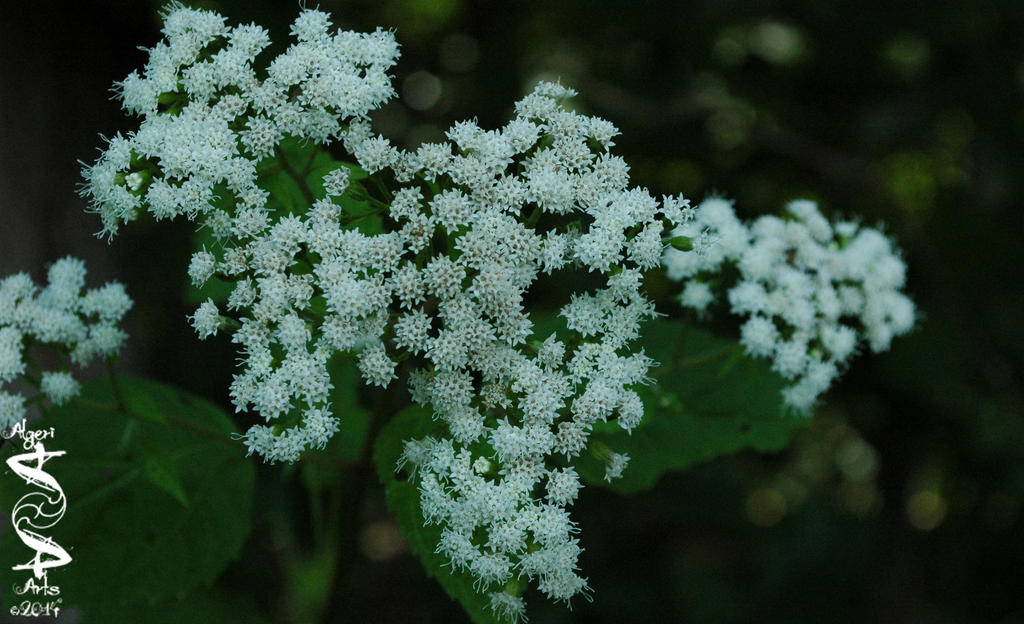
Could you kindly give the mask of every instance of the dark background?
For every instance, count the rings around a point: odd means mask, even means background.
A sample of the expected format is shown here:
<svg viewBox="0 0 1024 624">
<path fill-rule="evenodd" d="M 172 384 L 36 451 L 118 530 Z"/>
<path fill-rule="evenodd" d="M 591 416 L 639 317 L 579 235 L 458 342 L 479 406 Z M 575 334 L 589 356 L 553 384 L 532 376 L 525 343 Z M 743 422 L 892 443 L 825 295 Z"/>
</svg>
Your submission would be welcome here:
<svg viewBox="0 0 1024 624">
<path fill-rule="evenodd" d="M 586 551 L 580 561 L 594 591 L 594 603 L 576 600 L 572 612 L 529 594 L 531 622 L 1024 622 L 1024 378 L 1024 289 L 1022 283 L 1024 120 L 1024 3 L 824 1 L 578 2 L 431 0 L 319 2 L 346 29 L 394 28 L 403 51 L 394 83 L 401 97 L 374 116 L 378 129 L 402 145 L 435 139 L 455 120 L 476 117 L 485 128 L 500 125 L 534 80 L 559 78 L 581 92 L 576 106 L 620 126 L 615 150 L 632 165 L 633 181 L 657 194 L 682 192 L 695 200 L 717 191 L 735 199 L 745 218 L 777 211 L 788 198 L 813 197 L 832 216 L 861 215 L 867 224 L 881 223 L 901 244 L 910 267 L 908 288 L 924 314 L 918 330 L 884 355 L 861 357 L 830 395 L 811 426 L 779 455 L 738 454 L 662 479 L 654 491 L 626 499 L 589 487 L 575 509 Z M 6 2 L 0 20 L 0 275 L 25 270 L 42 280 L 46 264 L 68 253 L 89 259 L 91 282 L 122 279 L 138 303 L 129 317 L 130 346 L 122 368 L 177 383 L 226 405 L 232 355 L 227 341 L 199 343 L 185 321 L 185 273 L 191 228 L 187 223 L 138 224 L 108 244 L 89 235 L 101 227 L 75 193 L 80 161 L 93 161 L 104 135 L 134 127 L 110 98 L 110 85 L 146 62 L 141 47 L 158 41 L 157 4 L 139 2 L 66 4 Z M 305 622 L 323 596 L 324 563 L 309 539 L 301 480 L 288 470 L 262 469 L 252 536 L 240 561 L 225 572 L 218 586 L 257 606 L 270 621 Z M 376 490 L 361 507 L 360 551 L 337 622 L 457 622 L 465 618 L 408 553 Z M 298 4 L 235 1 L 205 2 L 238 22 L 254 21 L 270 28 L 275 41 L 284 42 Z"/>
</svg>

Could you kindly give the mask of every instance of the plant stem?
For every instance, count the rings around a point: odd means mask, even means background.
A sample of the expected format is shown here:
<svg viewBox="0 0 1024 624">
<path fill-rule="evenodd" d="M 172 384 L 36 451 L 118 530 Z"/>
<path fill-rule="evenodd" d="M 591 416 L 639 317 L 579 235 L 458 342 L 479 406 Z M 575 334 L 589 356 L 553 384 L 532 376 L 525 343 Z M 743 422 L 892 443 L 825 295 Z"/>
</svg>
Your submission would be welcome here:
<svg viewBox="0 0 1024 624">
<path fill-rule="evenodd" d="M 542 211 L 540 206 L 537 206 L 528 218 L 526 222 L 526 226 L 531 228 L 535 226 L 541 215 Z"/>
<path fill-rule="evenodd" d="M 320 147 L 315 147 L 311 151 L 306 163 L 305 163 L 301 172 L 303 179 L 309 174 L 316 157 L 320 151 Z"/>
<path fill-rule="evenodd" d="M 687 368 L 699 365 L 737 351 L 740 347 L 739 344 L 730 344 L 725 346 L 681 360 L 676 360 L 669 366 L 657 369 L 651 374 L 652 378 L 657 379 L 662 377 L 681 368 Z"/>
<path fill-rule="evenodd" d="M 201 426 L 171 414 L 162 414 L 166 423 L 177 428 L 190 431 L 198 434 L 232 446 L 239 446 L 238 442 L 223 432 Z M 105 411 L 120 413 L 134 420 L 139 420 L 138 416 L 121 405 L 110 404 L 74 396 L 71 401 L 85 407 Z"/>
<path fill-rule="evenodd" d="M 357 554 L 360 515 L 366 493 L 374 476 L 374 469 L 372 459 L 374 443 L 381 429 L 395 411 L 394 401 L 395 393 L 375 391 L 368 432 L 362 447 L 359 462 L 352 467 L 353 483 L 351 489 L 344 492 L 346 505 L 343 506 L 343 512 L 338 524 L 337 551 L 324 607 L 318 620 L 318 624 L 330 624 L 345 620 L 345 596 L 351 596 L 353 592 L 345 592 L 344 588 L 352 574 Z"/>
<path fill-rule="evenodd" d="M 113 392 L 119 411 L 126 415 L 131 415 L 123 398 L 117 378 L 116 372 L 114 371 L 112 358 L 106 358 L 106 368 L 111 381 Z"/>
</svg>

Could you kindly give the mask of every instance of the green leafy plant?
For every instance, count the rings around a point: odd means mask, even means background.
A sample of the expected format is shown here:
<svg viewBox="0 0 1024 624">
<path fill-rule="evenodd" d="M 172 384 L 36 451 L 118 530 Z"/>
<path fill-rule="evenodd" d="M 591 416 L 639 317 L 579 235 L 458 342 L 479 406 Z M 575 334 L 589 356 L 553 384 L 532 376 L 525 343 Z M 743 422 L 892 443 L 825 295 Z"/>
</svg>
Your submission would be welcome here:
<svg viewBox="0 0 1024 624">
<path fill-rule="evenodd" d="M 296 41 L 277 58 L 260 65 L 270 35 L 258 25 L 230 26 L 218 14 L 172 5 L 164 13 L 164 39 L 150 50 L 147 66 L 116 85 L 125 110 L 140 118 L 138 129 L 112 138 L 96 164 L 86 167 L 84 191 L 110 238 L 129 221 L 183 218 L 201 225 L 189 269 L 192 324 L 200 339 L 231 340 L 240 362 L 229 391 L 234 408 L 258 419 L 245 433 L 216 406 L 176 388 L 114 373 L 81 386 L 69 373 L 41 374 L 27 350 L 49 345 L 75 363 L 95 354 L 112 358 L 124 337 L 115 324 L 131 305 L 120 286 L 80 297 L 85 268 L 69 260 L 53 265 L 49 286 L 39 291 L 24 274 L 0 284 L 0 381 L 22 378 L 39 393 L 0 395 L 0 427 L 15 428 L 30 405 L 38 405 L 67 453 L 52 469 L 69 502 L 58 541 L 79 545 L 73 564 L 60 574 L 66 604 L 81 609 L 86 621 L 112 621 L 129 613 L 183 613 L 182 597 L 197 593 L 214 614 L 231 600 L 207 589 L 240 550 L 250 527 L 255 460 L 298 467 L 314 514 L 327 524 L 341 515 L 319 501 L 324 490 L 358 501 L 376 473 L 402 533 L 425 568 L 476 622 L 525 620 L 527 590 L 566 603 L 592 593 L 577 560 L 586 541 L 570 511 L 585 483 L 626 495 L 652 487 L 663 474 L 745 448 L 767 451 L 782 449 L 865 336 L 874 351 L 913 326 L 914 306 L 902 293 L 904 267 L 884 235 L 850 224 L 831 225 L 809 201 L 790 204 L 788 217 L 741 224 L 726 201 L 714 197 L 694 207 L 683 196 L 654 199 L 646 189 L 629 187 L 628 165 L 611 151 L 618 131 L 611 122 L 572 110 L 572 89 L 544 82 L 515 104 L 513 118 L 497 131 L 457 122 L 442 141 L 403 150 L 370 130 L 369 114 L 393 95 L 388 72 L 399 56 L 393 34 L 334 31 L 327 13 L 304 9 L 291 28 Z M 335 613 L 352 536 L 323 542 L 338 553 L 333 566 L 311 562 L 324 622 Z M 678 300 L 697 315 L 658 309 L 645 292 L 645 278 L 659 272 L 687 281 Z M 750 316 L 736 340 L 697 327 L 712 311 Z M 20 484 L 6 479 L 0 489 L 2 507 L 19 509 Z M 96 590 L 99 583 L 134 587 L 130 597 Z M 18 558 L 17 533 L 6 533 L 2 552 Z M 732 307 L 715 310 L 723 294 Z"/>
</svg>

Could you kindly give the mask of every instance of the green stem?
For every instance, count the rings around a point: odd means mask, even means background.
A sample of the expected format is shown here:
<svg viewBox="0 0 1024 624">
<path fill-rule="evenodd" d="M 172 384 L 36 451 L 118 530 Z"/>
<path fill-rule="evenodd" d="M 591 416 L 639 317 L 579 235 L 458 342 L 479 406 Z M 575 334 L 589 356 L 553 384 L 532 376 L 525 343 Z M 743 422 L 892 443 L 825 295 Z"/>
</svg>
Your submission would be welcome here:
<svg viewBox="0 0 1024 624">
<path fill-rule="evenodd" d="M 527 228 L 533 228 L 536 224 L 542 214 L 542 210 L 540 206 L 537 206 L 528 218 L 525 224 Z"/>
<path fill-rule="evenodd" d="M 706 363 L 729 354 L 739 349 L 740 345 L 738 343 L 724 346 L 714 350 L 681 360 L 677 360 L 670 366 L 657 369 L 650 375 L 654 379 L 658 379 L 679 369 L 692 367 Z"/>
<path fill-rule="evenodd" d="M 233 447 L 238 447 L 240 443 L 229 435 L 217 430 L 204 427 L 173 415 L 163 414 L 166 423 L 177 428 L 193 432 Z M 87 408 L 116 413 L 120 413 L 133 419 L 139 418 L 129 411 L 123 411 L 116 405 L 79 397 L 74 397 L 72 402 Z M 350 467 L 351 463 L 315 455 L 304 455 L 298 461 L 342 469 Z"/>
<path fill-rule="evenodd" d="M 96 500 L 100 499 L 108 493 L 123 487 L 141 475 L 141 471 L 137 467 L 126 472 L 116 479 L 106 482 L 101 486 L 89 493 L 76 498 L 73 502 L 68 504 L 68 511 L 79 509 L 91 503 Z"/>
<path fill-rule="evenodd" d="M 304 180 L 309 174 L 316 157 L 319 152 L 319 147 L 314 147 L 302 169 L 301 174 Z"/>
<path fill-rule="evenodd" d="M 126 422 L 124 429 L 123 429 L 121 438 L 117 446 L 115 447 L 118 455 L 120 455 L 126 452 L 132 436 L 135 432 L 137 420 L 130 418 Z"/>
<path fill-rule="evenodd" d="M 193 432 L 216 441 L 236 448 L 242 444 L 238 441 L 233 439 L 230 435 L 217 430 L 207 428 L 170 414 L 164 414 L 167 423 L 181 429 Z"/>
<path fill-rule="evenodd" d="M 118 411 L 126 415 L 130 415 L 129 411 L 122 395 L 116 373 L 113 367 L 113 359 L 108 357 L 106 360 L 106 366 L 108 374 L 110 378 L 113 392 L 118 407 Z"/>
<path fill-rule="evenodd" d="M 239 442 L 233 439 L 230 435 L 214 429 L 210 429 L 170 414 L 162 414 L 166 423 L 180 429 L 187 430 L 229 445 L 235 447 L 239 446 Z M 74 397 L 72 402 L 91 409 L 119 413 L 134 420 L 139 420 L 139 417 L 121 405 L 101 402 L 79 397 Z"/>
<path fill-rule="evenodd" d="M 121 412 L 116 404 L 110 404 L 79 397 L 73 397 L 71 401 L 84 407 L 104 411 L 108 411 L 116 413 Z"/>
<path fill-rule="evenodd" d="M 369 178 L 374 181 L 378 191 L 380 192 L 382 200 L 385 204 L 390 201 L 394 198 L 391 192 L 378 177 L 374 177 Z"/>
<path fill-rule="evenodd" d="M 360 215 L 352 217 L 349 217 L 343 220 L 343 224 L 347 226 L 357 222 L 368 217 L 376 216 L 384 212 L 388 207 L 387 205 L 377 202 L 379 204 L 373 211 Z M 370 199 L 375 203 L 377 200 Z"/>
<path fill-rule="evenodd" d="M 304 319 L 318 326 L 322 325 L 324 321 L 324 317 L 318 314 L 307 308 L 308 309 L 303 309 L 298 312 L 299 316 Z"/>
<path fill-rule="evenodd" d="M 380 391 L 375 391 L 369 429 L 365 438 L 358 463 L 353 466 L 353 486 L 343 493 L 346 501 L 338 526 L 337 551 L 324 607 L 318 620 L 319 624 L 328 624 L 346 620 L 344 606 L 346 598 L 351 598 L 351 592 L 344 591 L 347 579 L 354 573 L 353 567 L 356 561 L 360 514 L 365 496 L 374 475 L 372 456 L 375 442 L 382 427 L 396 410 L 395 401 L 396 394 Z"/>
</svg>

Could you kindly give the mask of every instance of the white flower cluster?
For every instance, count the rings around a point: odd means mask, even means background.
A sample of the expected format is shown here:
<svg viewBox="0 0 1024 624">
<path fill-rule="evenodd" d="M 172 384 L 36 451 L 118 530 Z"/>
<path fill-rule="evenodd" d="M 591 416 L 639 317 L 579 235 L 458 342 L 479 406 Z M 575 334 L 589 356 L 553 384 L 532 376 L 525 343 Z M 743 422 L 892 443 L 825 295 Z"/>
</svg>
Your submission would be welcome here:
<svg viewBox="0 0 1024 624">
<path fill-rule="evenodd" d="M 90 196 L 108 234 L 146 208 L 156 219 L 182 216 L 204 223 L 226 247 L 220 258 L 204 250 L 195 254 L 188 270 L 193 283 L 200 286 L 214 275 L 237 283 L 226 306 L 242 319 L 234 338 L 244 354 L 245 370 L 235 378 L 230 394 L 239 410 L 253 406 L 271 425 L 254 427 L 246 435 L 247 446 L 272 461 L 294 461 L 306 447 L 323 447 L 339 426 L 327 403 L 331 385 L 326 363 L 333 352 L 362 349 L 360 364 L 369 381 L 384 386 L 394 375 L 379 338 L 388 316 L 378 314 L 387 295 L 381 282 L 401 251 L 397 235 L 372 240 L 342 226 L 340 208 L 330 200 L 348 187 L 348 170 L 340 167 L 323 180 L 327 194 L 302 217 L 274 213 L 258 167 L 288 136 L 320 145 L 347 133 L 347 126 L 394 95 L 387 72 L 397 59 L 399 49 L 391 33 L 331 32 L 327 13 L 304 9 L 290 29 L 298 41 L 270 63 L 261 82 L 252 63 L 270 41 L 266 30 L 256 25 L 229 27 L 222 16 L 173 4 L 164 16 L 164 40 L 154 47 L 142 76 L 134 72 L 118 85 L 125 109 L 144 116 L 138 131 L 112 139 L 97 163 L 85 170 L 84 194 Z M 213 300 L 204 302 L 189 319 L 202 340 L 217 333 L 224 319 Z M 300 252 L 317 254 L 320 262 L 315 273 L 298 274 L 291 270 Z M 326 317 L 312 311 L 314 296 L 329 307 Z M 300 426 L 284 415 L 303 413 Z"/>
<path fill-rule="evenodd" d="M 402 361 L 415 402 L 430 407 L 438 421 L 438 435 L 408 442 L 402 459 L 419 478 L 425 521 L 444 527 L 438 550 L 490 595 L 495 612 L 511 618 L 525 616 L 523 599 L 502 589 L 512 578 L 529 577 L 550 598 L 567 601 L 588 587 L 576 570 L 580 546 L 568 511 L 582 484 L 571 463 L 586 449 L 593 423 L 614 420 L 628 432 L 639 423 L 645 410 L 633 387 L 645 381 L 651 359 L 630 349 L 642 320 L 654 315 L 653 305 L 640 292 L 642 273 L 661 264 L 664 226 L 682 222 L 688 201 L 665 197 L 660 203 L 642 189 L 629 189 L 627 163 L 608 152 L 617 129 L 606 121 L 573 113 L 558 101 L 575 93 L 546 82 L 515 106 L 516 117 L 500 130 L 486 131 L 469 121 L 454 125 L 445 141 L 404 152 L 372 132 L 364 114 L 392 94 L 385 72 L 398 52 L 390 35 L 327 34 L 327 15 L 305 10 L 292 27 L 300 42 L 272 63 L 262 84 L 252 74 L 251 57 L 266 44 L 264 31 L 254 26 L 230 29 L 215 14 L 176 8 L 167 15 L 167 41 L 154 48 L 144 77 L 131 76 L 121 85 L 126 108 L 146 115 L 140 130 L 126 139 L 116 138 L 98 163 L 87 171 L 88 188 L 109 232 L 144 206 L 158 218 L 182 215 L 205 222 L 221 239 L 222 251 L 195 253 L 188 272 L 195 285 L 216 276 L 235 285 L 226 303 L 204 302 L 189 319 L 202 339 L 236 323 L 232 338 L 244 356 L 230 393 L 238 410 L 255 409 L 266 421 L 243 436 L 248 449 L 271 461 L 295 461 L 306 448 L 323 446 L 340 425 L 328 402 L 332 386 L 328 362 L 338 354 L 355 356 L 365 383 L 385 388 L 396 378 Z M 364 185 L 343 165 L 329 172 L 306 210 L 286 215 L 268 212 L 256 165 L 287 136 L 322 143 L 335 136 L 373 178 Z M 527 311 L 526 296 L 542 274 L 592 273 L 600 289 L 568 295 L 560 312 L 568 331 L 539 331 Z M 607 480 L 621 476 L 629 457 L 604 450 Z M 378 228 L 350 210 L 353 203 L 371 206 Z M 398 181 L 375 197 L 368 182 Z M 210 203 L 222 186 L 233 194 L 233 201 Z"/>
<path fill-rule="evenodd" d="M 456 571 L 468 570 L 480 591 L 489 591 L 495 611 L 510 617 L 524 615 L 522 598 L 501 590 L 512 578 L 531 578 L 548 598 L 567 601 L 588 588 L 576 568 L 581 548 L 568 510 L 582 485 L 572 462 L 585 448 L 595 422 L 614 420 L 628 432 L 643 419 L 643 404 L 631 387 L 644 381 L 651 362 L 643 353 L 629 350 L 643 320 L 654 315 L 654 307 L 640 292 L 642 271 L 658 266 L 661 257 L 663 221 L 679 222 L 684 200 L 668 198 L 659 203 L 642 189 L 628 189 L 628 165 L 607 151 L 616 130 L 608 122 L 568 111 L 558 101 L 575 93 L 556 84 L 543 83 L 515 106 L 516 117 L 500 130 L 487 132 L 471 122 L 457 123 L 448 133 L 449 143 L 423 145 L 414 153 L 396 153 L 391 165 L 398 179 L 419 175 L 443 190 L 433 191 L 421 181 L 397 190 L 390 213 L 410 254 L 430 243 L 419 232 L 443 232 L 446 240 L 429 260 L 404 259 L 388 280 L 403 310 L 394 325 L 395 343 L 427 361 L 410 375 L 414 401 L 431 408 L 447 433 L 407 442 L 402 460 L 417 476 L 425 520 L 443 527 L 439 549 Z M 604 286 L 590 293 L 572 293 L 560 310 L 569 331 L 552 333 L 535 328 L 523 301 L 540 274 L 574 270 L 605 275 Z M 605 452 L 608 480 L 620 476 L 629 457 Z"/>
<path fill-rule="evenodd" d="M 342 31 L 331 34 L 328 14 L 313 10 L 303 11 L 291 27 L 297 41 L 269 64 L 261 81 L 253 64 L 258 54 L 271 43 L 266 30 L 254 24 L 228 28 L 222 15 L 171 4 L 164 15 L 164 40 L 152 48 L 143 74 L 134 72 L 117 86 L 125 110 L 144 117 L 137 132 L 113 137 L 99 160 L 85 171 L 84 195 L 90 197 L 103 222 L 103 232 L 112 236 L 122 222 L 131 221 L 146 209 L 158 220 L 183 215 L 206 222 L 218 236 L 250 236 L 267 220 L 267 192 L 259 186 L 257 163 L 274 152 L 285 134 L 321 144 L 338 136 L 350 119 L 362 117 L 394 95 L 387 71 L 396 61 L 399 49 L 391 33 L 378 30 L 371 34 Z M 216 198 L 229 193 L 235 205 L 235 218 L 213 205 Z"/>
<path fill-rule="evenodd" d="M 68 256 L 54 263 L 49 269 L 47 286 L 39 288 L 26 273 L 19 273 L 0 280 L 0 384 L 6 384 L 22 377 L 41 390 L 42 396 L 56 405 L 61 405 L 79 393 L 80 385 L 67 370 L 68 363 L 83 367 L 97 357 L 114 356 L 127 336 L 116 325 L 133 304 L 121 284 L 114 282 L 83 292 L 86 275 L 85 262 Z M 0 389 L 0 430 L 7 429 L 22 419 L 26 409 L 24 397 L 16 393 Z M 27 349 L 36 346 L 51 347 L 63 358 L 64 370 L 39 372 L 27 358 Z"/>
<path fill-rule="evenodd" d="M 772 359 L 774 370 L 793 383 L 783 390 L 784 401 L 799 412 L 808 412 L 854 354 L 863 339 L 874 353 L 888 349 L 893 337 L 909 332 L 915 323 L 915 305 L 902 291 L 907 267 L 882 232 L 847 221 L 833 224 L 821 215 L 814 201 L 798 200 L 787 204 L 788 220 L 763 215 L 748 227 L 737 218 L 730 202 L 716 197 L 700 204 L 693 221 L 675 230 L 674 235 L 691 237 L 696 254 L 667 249 L 663 259 L 669 278 L 686 282 L 679 302 L 703 315 L 725 288 L 731 313 L 746 317 L 739 340 L 748 354 Z M 739 271 L 735 283 L 721 284 L 727 264 Z"/>
</svg>

